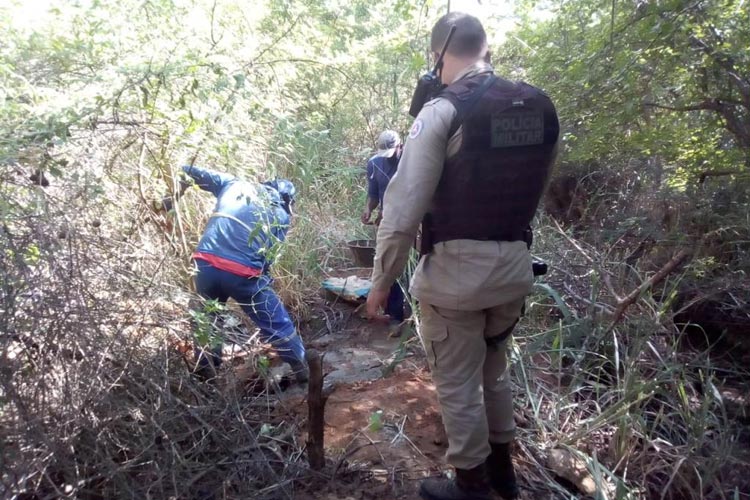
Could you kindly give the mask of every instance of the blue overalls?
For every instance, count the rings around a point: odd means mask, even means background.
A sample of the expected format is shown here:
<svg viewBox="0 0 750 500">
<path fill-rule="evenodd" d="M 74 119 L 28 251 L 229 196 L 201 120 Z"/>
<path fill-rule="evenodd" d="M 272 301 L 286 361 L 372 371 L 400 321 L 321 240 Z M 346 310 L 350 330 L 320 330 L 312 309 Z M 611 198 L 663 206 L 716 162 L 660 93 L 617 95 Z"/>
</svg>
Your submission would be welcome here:
<svg viewBox="0 0 750 500">
<path fill-rule="evenodd" d="M 217 203 L 193 256 L 197 270 L 195 281 L 198 294 L 203 298 L 225 303 L 231 296 L 259 328 L 261 340 L 274 346 L 281 359 L 290 364 L 294 372 L 304 368 L 305 348 L 288 313 L 271 286 L 273 281 L 267 273 L 286 235 L 291 220 L 279 193 L 271 186 L 247 182 L 230 175 L 190 166 L 182 169 L 202 189 L 217 196 Z M 213 344 L 212 356 L 215 367 L 221 363 L 221 345 Z M 199 366 L 208 364 L 207 356 L 199 356 Z"/>
</svg>

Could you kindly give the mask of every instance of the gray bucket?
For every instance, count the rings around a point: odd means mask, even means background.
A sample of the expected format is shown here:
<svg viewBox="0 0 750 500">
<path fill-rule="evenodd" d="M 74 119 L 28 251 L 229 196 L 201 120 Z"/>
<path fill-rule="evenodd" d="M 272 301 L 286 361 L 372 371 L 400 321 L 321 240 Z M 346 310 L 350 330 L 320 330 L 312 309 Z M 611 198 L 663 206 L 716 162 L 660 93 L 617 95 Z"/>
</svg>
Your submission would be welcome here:
<svg viewBox="0 0 750 500">
<path fill-rule="evenodd" d="M 356 265 L 361 267 L 372 268 L 374 264 L 375 248 L 375 240 L 354 240 L 347 243 L 347 244 L 352 254 Z"/>
</svg>

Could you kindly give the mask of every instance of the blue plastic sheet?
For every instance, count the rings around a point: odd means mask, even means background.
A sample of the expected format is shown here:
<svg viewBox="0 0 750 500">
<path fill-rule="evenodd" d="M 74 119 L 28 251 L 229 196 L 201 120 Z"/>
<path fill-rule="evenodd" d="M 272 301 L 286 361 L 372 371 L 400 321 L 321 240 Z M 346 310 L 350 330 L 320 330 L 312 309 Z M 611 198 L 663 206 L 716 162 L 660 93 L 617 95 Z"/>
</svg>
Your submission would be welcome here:
<svg viewBox="0 0 750 500">
<path fill-rule="evenodd" d="M 354 301 L 358 301 L 366 298 L 371 288 L 371 282 L 366 279 L 360 278 L 356 276 L 351 276 L 344 278 L 330 278 L 325 280 L 322 284 L 323 288 L 347 300 Z"/>
</svg>

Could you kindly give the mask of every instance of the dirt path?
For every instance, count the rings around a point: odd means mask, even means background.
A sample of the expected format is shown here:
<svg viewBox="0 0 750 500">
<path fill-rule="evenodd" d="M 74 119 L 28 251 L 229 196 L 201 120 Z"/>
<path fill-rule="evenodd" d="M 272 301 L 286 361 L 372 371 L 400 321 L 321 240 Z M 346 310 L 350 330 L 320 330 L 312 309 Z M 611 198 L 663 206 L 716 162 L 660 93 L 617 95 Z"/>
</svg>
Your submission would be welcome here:
<svg viewBox="0 0 750 500">
<path fill-rule="evenodd" d="M 442 459 L 446 446 L 436 394 L 416 336 L 407 324 L 397 331 L 387 324 L 365 321 L 356 311 L 356 305 L 329 297 L 315 299 L 311 321 L 301 329 L 307 346 L 322 353 L 326 386 L 334 385 L 325 410 L 325 442 L 327 459 L 339 480 L 313 485 L 298 498 L 335 499 L 383 498 L 396 499 L 417 498 L 416 492 L 421 479 L 447 468 Z M 303 392 L 288 391 L 286 399 L 299 422 L 306 419 L 307 406 Z M 337 275 L 343 277 L 356 274 L 362 277 L 369 275 L 369 270 L 355 268 L 339 271 Z"/>
<path fill-rule="evenodd" d="M 396 334 L 390 325 L 368 321 L 360 317 L 356 305 L 322 294 L 312 302 L 313 313 L 308 323 L 300 327 L 307 347 L 318 350 L 323 356 L 325 384 L 334 386 L 325 409 L 325 445 L 329 478 L 315 481 L 295 493 L 295 499 L 307 500 L 416 499 L 420 481 L 426 477 L 438 476 L 453 469 L 443 461 L 448 442 L 443 427 L 436 393 L 419 340 L 408 321 Z M 304 430 L 307 417 L 306 391 L 293 388 L 285 393 L 285 408 L 289 408 L 290 415 Z M 559 498 L 553 493 L 523 488 L 520 500 Z M 352 268 L 336 271 L 331 277 L 369 277 L 370 269 Z M 530 464 L 517 463 L 522 483 L 524 472 Z"/>
</svg>

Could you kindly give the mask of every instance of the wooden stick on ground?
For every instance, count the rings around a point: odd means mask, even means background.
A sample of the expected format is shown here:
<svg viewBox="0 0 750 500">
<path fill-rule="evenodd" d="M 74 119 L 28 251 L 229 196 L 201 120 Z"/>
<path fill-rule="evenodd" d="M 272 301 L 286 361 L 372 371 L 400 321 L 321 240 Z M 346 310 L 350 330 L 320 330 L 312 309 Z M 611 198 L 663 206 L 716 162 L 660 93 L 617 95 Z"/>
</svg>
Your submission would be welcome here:
<svg viewBox="0 0 750 500">
<path fill-rule="evenodd" d="M 325 464 L 324 441 L 324 427 L 325 421 L 324 417 L 325 405 L 327 399 L 327 395 L 323 393 L 323 382 L 322 361 L 318 352 L 314 350 L 307 350 L 306 357 L 309 369 L 308 396 L 308 427 L 307 450 L 308 459 L 311 469 L 315 470 L 319 470 L 323 468 Z"/>
<path fill-rule="evenodd" d="M 627 296 L 621 297 L 615 290 L 607 273 L 602 269 L 598 270 L 605 284 L 615 300 L 616 304 L 613 311 L 607 311 L 612 313 L 612 320 L 607 332 L 611 332 L 615 327 L 623 318 L 628 307 L 636 303 L 643 293 L 658 284 L 693 254 L 693 248 L 683 248 L 666 264 L 650 278 L 634 289 Z M 558 231 L 589 263 L 593 268 L 595 264 L 594 259 L 585 252 L 585 251 L 574 239 L 567 235 L 560 225 L 553 218 L 553 221 Z M 704 235 L 703 239 L 712 234 L 716 231 Z M 611 305 L 606 307 L 611 309 Z M 573 298 L 582 299 L 574 296 Z M 567 293 L 571 293 L 569 289 Z"/>
<path fill-rule="evenodd" d="M 611 331 L 623 317 L 627 308 L 636 302 L 643 293 L 655 285 L 659 283 L 676 268 L 687 258 L 693 253 L 688 249 L 682 249 L 665 265 L 649 279 L 633 290 L 625 297 L 619 300 L 613 316 L 609 331 Z"/>
</svg>

